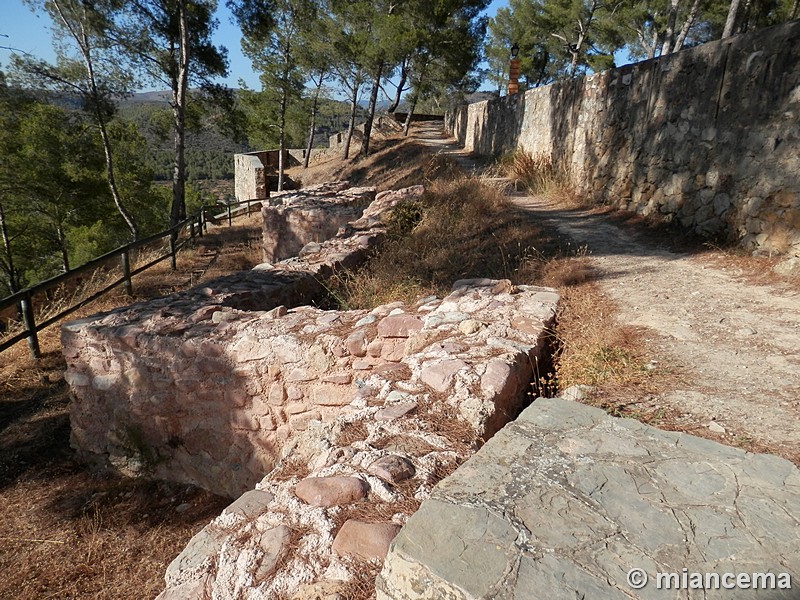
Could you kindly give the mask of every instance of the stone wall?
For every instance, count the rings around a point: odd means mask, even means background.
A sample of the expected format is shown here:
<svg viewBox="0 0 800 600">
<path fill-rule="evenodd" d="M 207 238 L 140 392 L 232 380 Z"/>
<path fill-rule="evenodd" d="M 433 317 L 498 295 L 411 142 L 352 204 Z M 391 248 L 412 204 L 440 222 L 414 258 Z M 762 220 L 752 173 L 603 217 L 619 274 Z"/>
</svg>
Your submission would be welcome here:
<svg viewBox="0 0 800 600">
<path fill-rule="evenodd" d="M 543 353 L 548 328 L 553 323 L 558 295 L 551 289 L 528 286 L 513 287 L 508 281 L 463 280 L 444 298 L 428 297 L 408 306 L 397 302 L 368 311 L 322 311 L 310 308 L 297 309 L 273 320 L 256 320 L 258 340 L 240 336 L 239 370 L 282 372 L 274 382 L 261 375 L 274 420 L 278 409 L 300 422 L 303 430 L 284 444 L 280 465 L 199 533 L 169 567 L 161 600 L 194 599 L 348 598 L 343 588 L 364 566 L 362 561 L 383 561 L 391 540 L 421 500 L 427 498 L 438 481 L 474 452 L 475 448 L 518 414 L 527 398 L 534 367 Z"/>
<path fill-rule="evenodd" d="M 380 218 L 398 202 L 422 194 L 421 186 L 380 194 L 361 217 L 335 238 L 305 249 L 302 257 L 217 279 L 194 289 L 65 324 L 62 328 L 63 351 L 68 367 L 65 377 L 73 395 L 70 411 L 73 445 L 83 457 L 132 474 L 145 473 L 164 479 L 192 483 L 233 498 L 250 488 L 273 468 L 282 443 L 314 419 L 329 419 L 348 401 L 350 367 L 336 342 L 336 332 L 364 315 L 339 315 L 302 307 L 325 299 L 322 282 L 335 271 L 361 265 L 380 242 L 385 232 Z"/>
<path fill-rule="evenodd" d="M 345 184 L 325 184 L 304 189 L 298 192 L 274 193 L 269 202 L 262 205 L 264 261 L 269 262 L 279 261 L 297 255 L 304 246 L 312 241 L 318 243 L 334 237 L 341 226 L 357 219 L 376 196 L 376 188 L 349 188 Z"/>
<path fill-rule="evenodd" d="M 234 155 L 235 189 L 235 199 L 240 202 L 250 200 L 267 198 L 269 189 L 276 190 L 277 186 L 278 150 L 260 151 Z M 306 149 L 286 149 L 285 154 L 285 169 L 303 164 L 306 153 Z M 311 161 L 316 162 L 325 156 L 325 149 L 311 149 Z M 284 184 L 284 189 L 293 189 L 297 185 L 285 175 Z"/>
<path fill-rule="evenodd" d="M 256 199 L 264 199 L 268 197 L 268 192 L 266 174 L 263 162 L 260 153 L 239 154 L 234 155 L 235 187 L 235 197 L 238 202 Z"/>
<path fill-rule="evenodd" d="M 536 89 L 520 95 L 472 104 L 448 116 L 447 125 L 467 149 L 483 154 L 498 154 L 518 148 L 550 157 L 558 168 L 567 171 L 575 188 L 595 200 L 644 214 L 660 213 L 703 235 L 718 235 L 737 240 L 747 248 L 779 253 L 800 254 L 800 21 L 796 21 L 686 50 L 671 55 Z"/>
</svg>

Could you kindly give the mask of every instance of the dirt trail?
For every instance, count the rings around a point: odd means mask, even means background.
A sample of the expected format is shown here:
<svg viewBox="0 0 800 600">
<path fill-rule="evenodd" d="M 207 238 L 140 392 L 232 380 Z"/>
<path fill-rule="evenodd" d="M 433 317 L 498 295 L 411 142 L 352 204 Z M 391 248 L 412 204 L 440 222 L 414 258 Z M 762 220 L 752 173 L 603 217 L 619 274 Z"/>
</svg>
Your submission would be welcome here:
<svg viewBox="0 0 800 600">
<path fill-rule="evenodd" d="M 738 276 L 735 268 L 715 266 L 701 255 L 674 253 L 619 226 L 603 215 L 551 205 L 544 197 L 512 196 L 511 201 L 586 249 L 599 286 L 618 306 L 616 317 L 619 324 L 645 328 L 648 348 L 655 367 L 676 372 L 673 389 L 646 400 L 648 404 L 678 410 L 682 426 L 689 430 L 715 423 L 709 431 L 722 441 L 746 446 L 749 441 L 787 457 L 800 458 L 800 294 L 788 285 L 755 285 Z M 436 146 L 468 168 L 472 164 L 469 157 L 433 128 L 419 130 L 427 145 Z"/>
</svg>

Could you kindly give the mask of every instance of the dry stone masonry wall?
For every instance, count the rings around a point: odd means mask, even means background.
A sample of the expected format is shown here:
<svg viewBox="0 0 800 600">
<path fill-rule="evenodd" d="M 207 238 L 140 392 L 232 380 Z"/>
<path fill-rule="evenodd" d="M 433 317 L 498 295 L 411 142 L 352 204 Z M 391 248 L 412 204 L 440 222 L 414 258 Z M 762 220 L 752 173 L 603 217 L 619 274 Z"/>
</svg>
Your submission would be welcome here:
<svg viewBox="0 0 800 600">
<path fill-rule="evenodd" d="M 273 465 L 281 443 L 311 419 L 331 412 L 341 400 L 331 396 L 320 400 L 318 408 L 300 411 L 302 397 L 338 389 L 335 381 L 320 381 L 316 389 L 306 389 L 307 373 L 336 377 L 323 369 L 314 342 L 293 337 L 292 322 L 302 320 L 302 311 L 281 321 L 288 308 L 305 306 L 324 297 L 323 281 L 336 271 L 363 263 L 380 242 L 385 232 L 381 219 L 397 203 L 424 192 L 421 186 L 380 194 L 362 216 L 329 241 L 311 244 L 296 258 L 215 280 L 197 288 L 66 324 L 62 329 L 62 341 L 68 368 L 66 378 L 74 395 L 71 407 L 72 443 L 83 456 L 129 472 L 149 472 L 158 477 L 196 484 L 232 498 L 253 486 Z"/>
<path fill-rule="evenodd" d="M 323 281 L 335 271 L 360 265 L 383 238 L 385 218 L 397 204 L 422 195 L 422 186 L 384 193 L 331 185 L 270 200 L 282 216 L 330 213 L 331 222 L 352 212 L 352 204 L 375 200 L 328 240 L 305 242 L 320 233 L 314 226 L 296 232 L 299 256 L 205 283 L 202 287 L 66 324 L 61 330 L 71 402 L 72 443 L 83 457 L 129 473 L 195 484 L 237 500 L 192 540 L 168 569 L 162 599 L 218 598 L 336 597 L 369 561 L 382 561 L 402 525 L 437 484 L 523 408 L 555 316 L 558 297 L 554 290 L 483 279 L 458 281 L 446 298 L 428 297 L 410 305 L 398 302 L 367 310 L 327 310 L 309 305 L 323 296 Z M 264 210 L 265 222 L 276 219 L 276 211 Z M 276 228 L 265 226 L 265 244 Z"/>
<path fill-rule="evenodd" d="M 703 235 L 722 235 L 738 241 L 749 249 L 800 255 L 800 20 L 586 77 L 567 80 L 499 100 L 474 103 L 449 116 L 447 125 L 467 149 L 483 154 L 497 154 L 518 148 L 551 157 L 557 168 L 565 170 L 578 190 L 596 200 L 644 214 L 660 213 Z"/>
<path fill-rule="evenodd" d="M 268 405 L 269 417 L 288 426 L 278 467 L 198 534 L 170 567 L 166 575 L 167 589 L 160 599 L 336 598 L 366 561 L 382 561 L 401 526 L 439 480 L 472 453 L 480 438 L 487 438 L 521 410 L 559 298 L 553 290 L 524 286 L 515 289 L 508 281 L 470 280 L 457 282 L 452 293 L 444 299 L 426 298 L 414 305 L 391 304 L 368 311 L 337 312 L 298 308 L 272 321 L 272 329 L 259 325 L 262 336 L 273 335 L 276 344 L 239 336 L 238 363 L 259 373 L 273 364 L 282 365 L 274 381 L 262 378 L 279 403 Z M 262 358 L 268 347 L 281 355 Z M 301 348 L 285 352 L 293 343 Z"/>
<path fill-rule="evenodd" d="M 382 561 L 402 525 L 437 483 L 522 409 L 555 316 L 558 296 L 553 289 L 513 285 L 507 280 L 463 280 L 445 298 L 427 297 L 410 306 L 398 302 L 367 310 L 326 310 L 308 305 L 323 292 L 321 283 L 336 270 L 361 264 L 385 234 L 384 219 L 398 203 L 420 196 L 424 190 L 419 186 L 379 194 L 359 218 L 341 227 L 333 239 L 305 244 L 297 257 L 219 279 L 192 290 L 66 324 L 61 331 L 71 394 L 72 443 L 82 456 L 134 475 L 141 474 L 195 484 L 238 500 L 198 534 L 170 566 L 162 599 L 218 598 L 335 597 L 368 561 Z M 281 206 L 318 211 L 321 197 L 331 192 L 331 186 L 313 190 L 304 197 L 282 197 Z M 374 190 L 337 190 L 329 212 L 339 212 L 354 198 L 373 197 Z"/>
<path fill-rule="evenodd" d="M 365 209 L 376 197 L 375 188 L 349 188 L 345 184 L 325 184 L 301 191 L 272 194 L 270 201 L 262 206 L 264 261 L 273 262 L 296 256 L 305 245 L 311 242 L 319 243 L 334 237 L 341 226 L 359 218 Z"/>
</svg>

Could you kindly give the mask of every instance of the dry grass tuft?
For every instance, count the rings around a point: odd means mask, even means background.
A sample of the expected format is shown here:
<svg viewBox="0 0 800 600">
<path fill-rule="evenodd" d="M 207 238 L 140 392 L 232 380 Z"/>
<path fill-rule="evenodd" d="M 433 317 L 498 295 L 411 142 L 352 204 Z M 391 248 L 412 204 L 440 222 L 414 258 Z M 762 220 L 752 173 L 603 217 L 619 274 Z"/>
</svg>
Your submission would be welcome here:
<svg viewBox="0 0 800 600">
<path fill-rule="evenodd" d="M 500 173 L 513 179 L 524 186 L 527 191 L 532 194 L 546 194 L 553 199 L 564 203 L 573 204 L 577 203 L 578 198 L 569 182 L 568 170 L 555 166 L 550 155 L 543 153 L 531 154 L 518 148 L 513 152 L 500 159 L 498 166 Z"/>
<path fill-rule="evenodd" d="M 345 308 L 370 308 L 396 300 L 412 301 L 430 294 L 445 295 L 457 279 L 482 277 L 510 279 L 515 283 L 536 278 L 543 263 L 542 252 L 557 242 L 525 213 L 512 208 L 497 189 L 483 184 L 478 179 L 462 177 L 451 181 L 437 180 L 430 185 L 421 200 L 398 211 L 389 226 L 390 238 L 381 251 L 367 266 L 353 273 L 341 274 L 330 280 L 331 292 Z"/>
<path fill-rule="evenodd" d="M 622 385 L 639 382 L 648 377 L 644 347 L 640 331 L 630 327 L 620 327 L 614 320 L 615 306 L 600 290 L 598 285 L 591 281 L 591 269 L 587 266 L 587 258 L 568 258 L 553 261 L 549 264 L 545 280 L 559 287 L 562 299 L 557 316 L 555 375 L 560 391 L 577 384 L 595 386 L 607 384 Z"/>
<path fill-rule="evenodd" d="M 336 439 L 336 445 L 343 447 L 349 446 L 358 441 L 363 441 L 367 439 L 369 434 L 365 421 L 360 420 L 346 423 L 342 426 Z"/>
<path fill-rule="evenodd" d="M 274 470 L 270 472 L 271 479 L 277 482 L 288 481 L 292 479 L 303 479 L 310 474 L 310 468 L 305 461 L 288 456 Z"/>
<path fill-rule="evenodd" d="M 411 479 L 391 486 L 394 492 L 399 495 L 400 499 L 394 502 L 383 502 L 379 500 L 374 500 L 352 504 L 343 511 L 341 517 L 342 523 L 349 519 L 354 519 L 367 522 L 390 522 L 395 514 L 400 513 L 409 516 L 418 510 L 421 501 L 414 498 L 414 491 L 419 482 Z"/>
<path fill-rule="evenodd" d="M 476 433 L 470 424 L 461 417 L 456 408 L 446 401 L 446 396 L 442 394 L 433 394 L 418 403 L 417 413 L 423 425 L 424 430 L 446 438 L 451 443 L 448 449 L 466 457 L 475 452 L 482 441 L 476 437 Z"/>
<path fill-rule="evenodd" d="M 615 320 L 616 307 L 612 301 L 602 293 L 584 253 L 579 249 L 576 256 L 564 256 L 551 259 L 544 268 L 543 281 L 559 289 L 561 296 L 553 338 L 554 344 L 552 372 L 546 375 L 538 386 L 562 392 L 573 385 L 587 385 L 595 388 L 586 402 L 602 407 L 613 415 L 633 417 L 654 425 L 662 425 L 672 418 L 659 407 L 648 408 L 644 400 L 674 384 L 675 373 L 662 366 L 656 369 L 649 361 L 645 330 L 633 327 L 620 325 Z"/>
<path fill-rule="evenodd" d="M 382 564 L 376 561 L 368 561 L 353 559 L 348 559 L 346 562 L 353 577 L 342 585 L 338 593 L 343 600 L 372 600 L 376 598 L 375 581 L 381 569 Z"/>
</svg>

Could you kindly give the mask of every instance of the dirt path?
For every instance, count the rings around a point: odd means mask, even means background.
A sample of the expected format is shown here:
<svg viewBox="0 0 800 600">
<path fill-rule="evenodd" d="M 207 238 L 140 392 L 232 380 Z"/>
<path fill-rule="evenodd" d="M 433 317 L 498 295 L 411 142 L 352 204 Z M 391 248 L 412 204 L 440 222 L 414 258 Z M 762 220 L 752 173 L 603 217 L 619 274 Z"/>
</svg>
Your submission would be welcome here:
<svg viewBox="0 0 800 600">
<path fill-rule="evenodd" d="M 800 449 L 800 294 L 789 287 L 754 285 L 698 256 L 670 252 L 639 239 L 602 216 L 551 206 L 543 197 L 513 197 L 514 204 L 531 212 L 587 250 L 599 285 L 618 307 L 617 319 L 620 324 L 642 327 L 648 331 L 647 341 L 656 365 L 683 374 L 674 380 L 674 388 L 650 401 L 680 410 L 686 422 L 707 425 L 713 421 L 727 431 L 716 430 L 721 436 L 750 438 L 761 444 L 786 448 L 783 454 L 792 455 Z"/>
<path fill-rule="evenodd" d="M 550 204 L 544 197 L 512 196 L 511 201 L 586 249 L 599 286 L 618 305 L 617 323 L 641 327 L 646 331 L 647 346 L 656 367 L 677 373 L 672 389 L 647 399 L 650 406 L 662 406 L 679 412 L 682 426 L 689 430 L 711 426 L 707 431 L 722 441 L 747 447 L 749 443 L 795 459 L 800 458 L 800 294 L 788 285 L 755 285 L 738 276 L 734 269 L 716 266 L 701 255 L 674 253 L 636 235 L 605 217 L 587 211 L 566 209 Z M 468 168 L 472 163 L 469 156 L 433 128 L 420 128 L 420 137 Z"/>
</svg>

